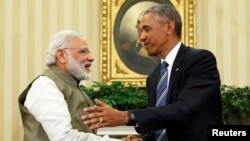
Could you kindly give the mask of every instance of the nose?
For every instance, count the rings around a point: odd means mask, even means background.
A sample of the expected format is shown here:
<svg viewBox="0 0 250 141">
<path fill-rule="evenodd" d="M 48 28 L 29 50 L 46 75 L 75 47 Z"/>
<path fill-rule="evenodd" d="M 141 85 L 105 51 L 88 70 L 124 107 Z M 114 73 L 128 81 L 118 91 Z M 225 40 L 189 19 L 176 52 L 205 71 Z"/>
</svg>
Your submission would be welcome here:
<svg viewBox="0 0 250 141">
<path fill-rule="evenodd" d="M 146 38 L 145 34 L 143 33 L 145 32 L 141 32 L 139 36 L 140 40 L 140 42 L 144 42 Z"/>
<path fill-rule="evenodd" d="M 93 62 L 94 61 L 94 57 L 92 56 L 93 55 L 89 53 L 87 57 L 89 57 L 87 59 L 89 60 L 87 61 Z"/>
</svg>

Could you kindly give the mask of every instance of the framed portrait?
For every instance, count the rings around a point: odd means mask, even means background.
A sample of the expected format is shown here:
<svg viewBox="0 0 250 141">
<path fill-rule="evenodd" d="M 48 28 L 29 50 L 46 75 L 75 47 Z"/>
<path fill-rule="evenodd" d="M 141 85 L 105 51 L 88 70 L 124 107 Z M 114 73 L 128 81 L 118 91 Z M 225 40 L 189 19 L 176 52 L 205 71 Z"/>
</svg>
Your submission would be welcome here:
<svg viewBox="0 0 250 141">
<path fill-rule="evenodd" d="M 140 43 L 138 39 L 137 25 L 137 21 L 141 13 L 145 10 L 152 6 L 160 4 L 169 3 L 175 6 L 179 12 L 182 18 L 183 23 L 182 40 L 185 44 L 194 47 L 194 31 L 194 4 L 195 4 L 194 0 L 102 0 L 101 3 L 101 58 L 101 81 L 105 83 L 110 83 L 113 81 L 122 81 L 125 85 L 130 84 L 134 84 L 140 87 L 146 87 L 146 78 L 148 74 L 150 74 L 160 61 L 160 58 L 156 57 L 148 56 L 146 51 L 144 47 Z"/>
</svg>

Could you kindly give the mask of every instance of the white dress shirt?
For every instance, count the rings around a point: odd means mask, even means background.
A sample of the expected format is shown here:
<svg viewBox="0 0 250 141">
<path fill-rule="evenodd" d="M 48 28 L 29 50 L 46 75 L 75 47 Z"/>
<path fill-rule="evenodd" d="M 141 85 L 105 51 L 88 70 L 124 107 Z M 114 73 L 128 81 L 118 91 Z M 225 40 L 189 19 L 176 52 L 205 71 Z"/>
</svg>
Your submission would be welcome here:
<svg viewBox="0 0 250 141">
<path fill-rule="evenodd" d="M 181 45 L 181 42 L 178 42 L 175 47 L 171 50 L 164 60 L 162 58 L 161 61 L 162 62 L 165 60 L 168 64 L 168 69 L 167 67 L 168 71 L 168 77 L 169 75 L 168 79 L 168 83 L 166 84 L 170 84 L 169 83 L 170 76 L 174 61 L 176 57 L 178 52 Z"/>
<path fill-rule="evenodd" d="M 48 136 L 51 141 L 121 141 L 121 140 L 109 138 L 108 135 L 102 137 L 96 135 L 92 133 L 88 133 L 80 132 L 76 129 L 72 129 L 71 121 L 71 117 L 65 100 L 63 94 L 59 90 L 56 85 L 52 80 L 45 76 L 41 76 L 35 80 L 32 85 L 27 95 L 24 105 L 35 118 L 39 122 L 40 122 L 44 130 Z"/>
</svg>

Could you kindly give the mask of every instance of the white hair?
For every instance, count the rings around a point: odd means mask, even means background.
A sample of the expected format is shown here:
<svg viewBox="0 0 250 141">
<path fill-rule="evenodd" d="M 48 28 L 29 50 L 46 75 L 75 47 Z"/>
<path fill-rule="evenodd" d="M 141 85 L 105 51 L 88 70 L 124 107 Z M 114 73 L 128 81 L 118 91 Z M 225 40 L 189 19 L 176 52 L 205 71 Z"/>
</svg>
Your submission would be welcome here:
<svg viewBox="0 0 250 141">
<path fill-rule="evenodd" d="M 50 66 L 55 64 L 57 60 L 56 57 L 56 52 L 58 49 L 62 49 L 67 48 L 70 41 L 72 39 L 76 37 L 80 37 L 82 38 L 81 34 L 80 34 L 77 32 L 70 30 L 65 30 L 61 31 L 55 34 L 51 39 L 47 49 L 46 56 L 46 64 L 49 68 Z"/>
</svg>

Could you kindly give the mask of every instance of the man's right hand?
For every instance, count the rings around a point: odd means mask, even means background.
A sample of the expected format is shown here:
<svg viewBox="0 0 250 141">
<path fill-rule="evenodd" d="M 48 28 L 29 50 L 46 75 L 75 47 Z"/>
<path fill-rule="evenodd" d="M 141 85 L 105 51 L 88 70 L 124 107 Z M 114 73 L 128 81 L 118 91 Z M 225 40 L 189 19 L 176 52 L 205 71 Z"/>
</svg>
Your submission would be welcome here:
<svg viewBox="0 0 250 141">
<path fill-rule="evenodd" d="M 128 111 L 122 111 L 115 109 L 101 101 L 97 99 L 95 99 L 95 103 L 97 106 L 88 107 L 83 109 L 85 113 L 86 111 L 88 114 L 82 116 L 83 123 L 90 126 L 90 129 L 94 130 L 102 127 L 110 127 L 122 125 L 126 125 L 128 122 Z"/>
</svg>

